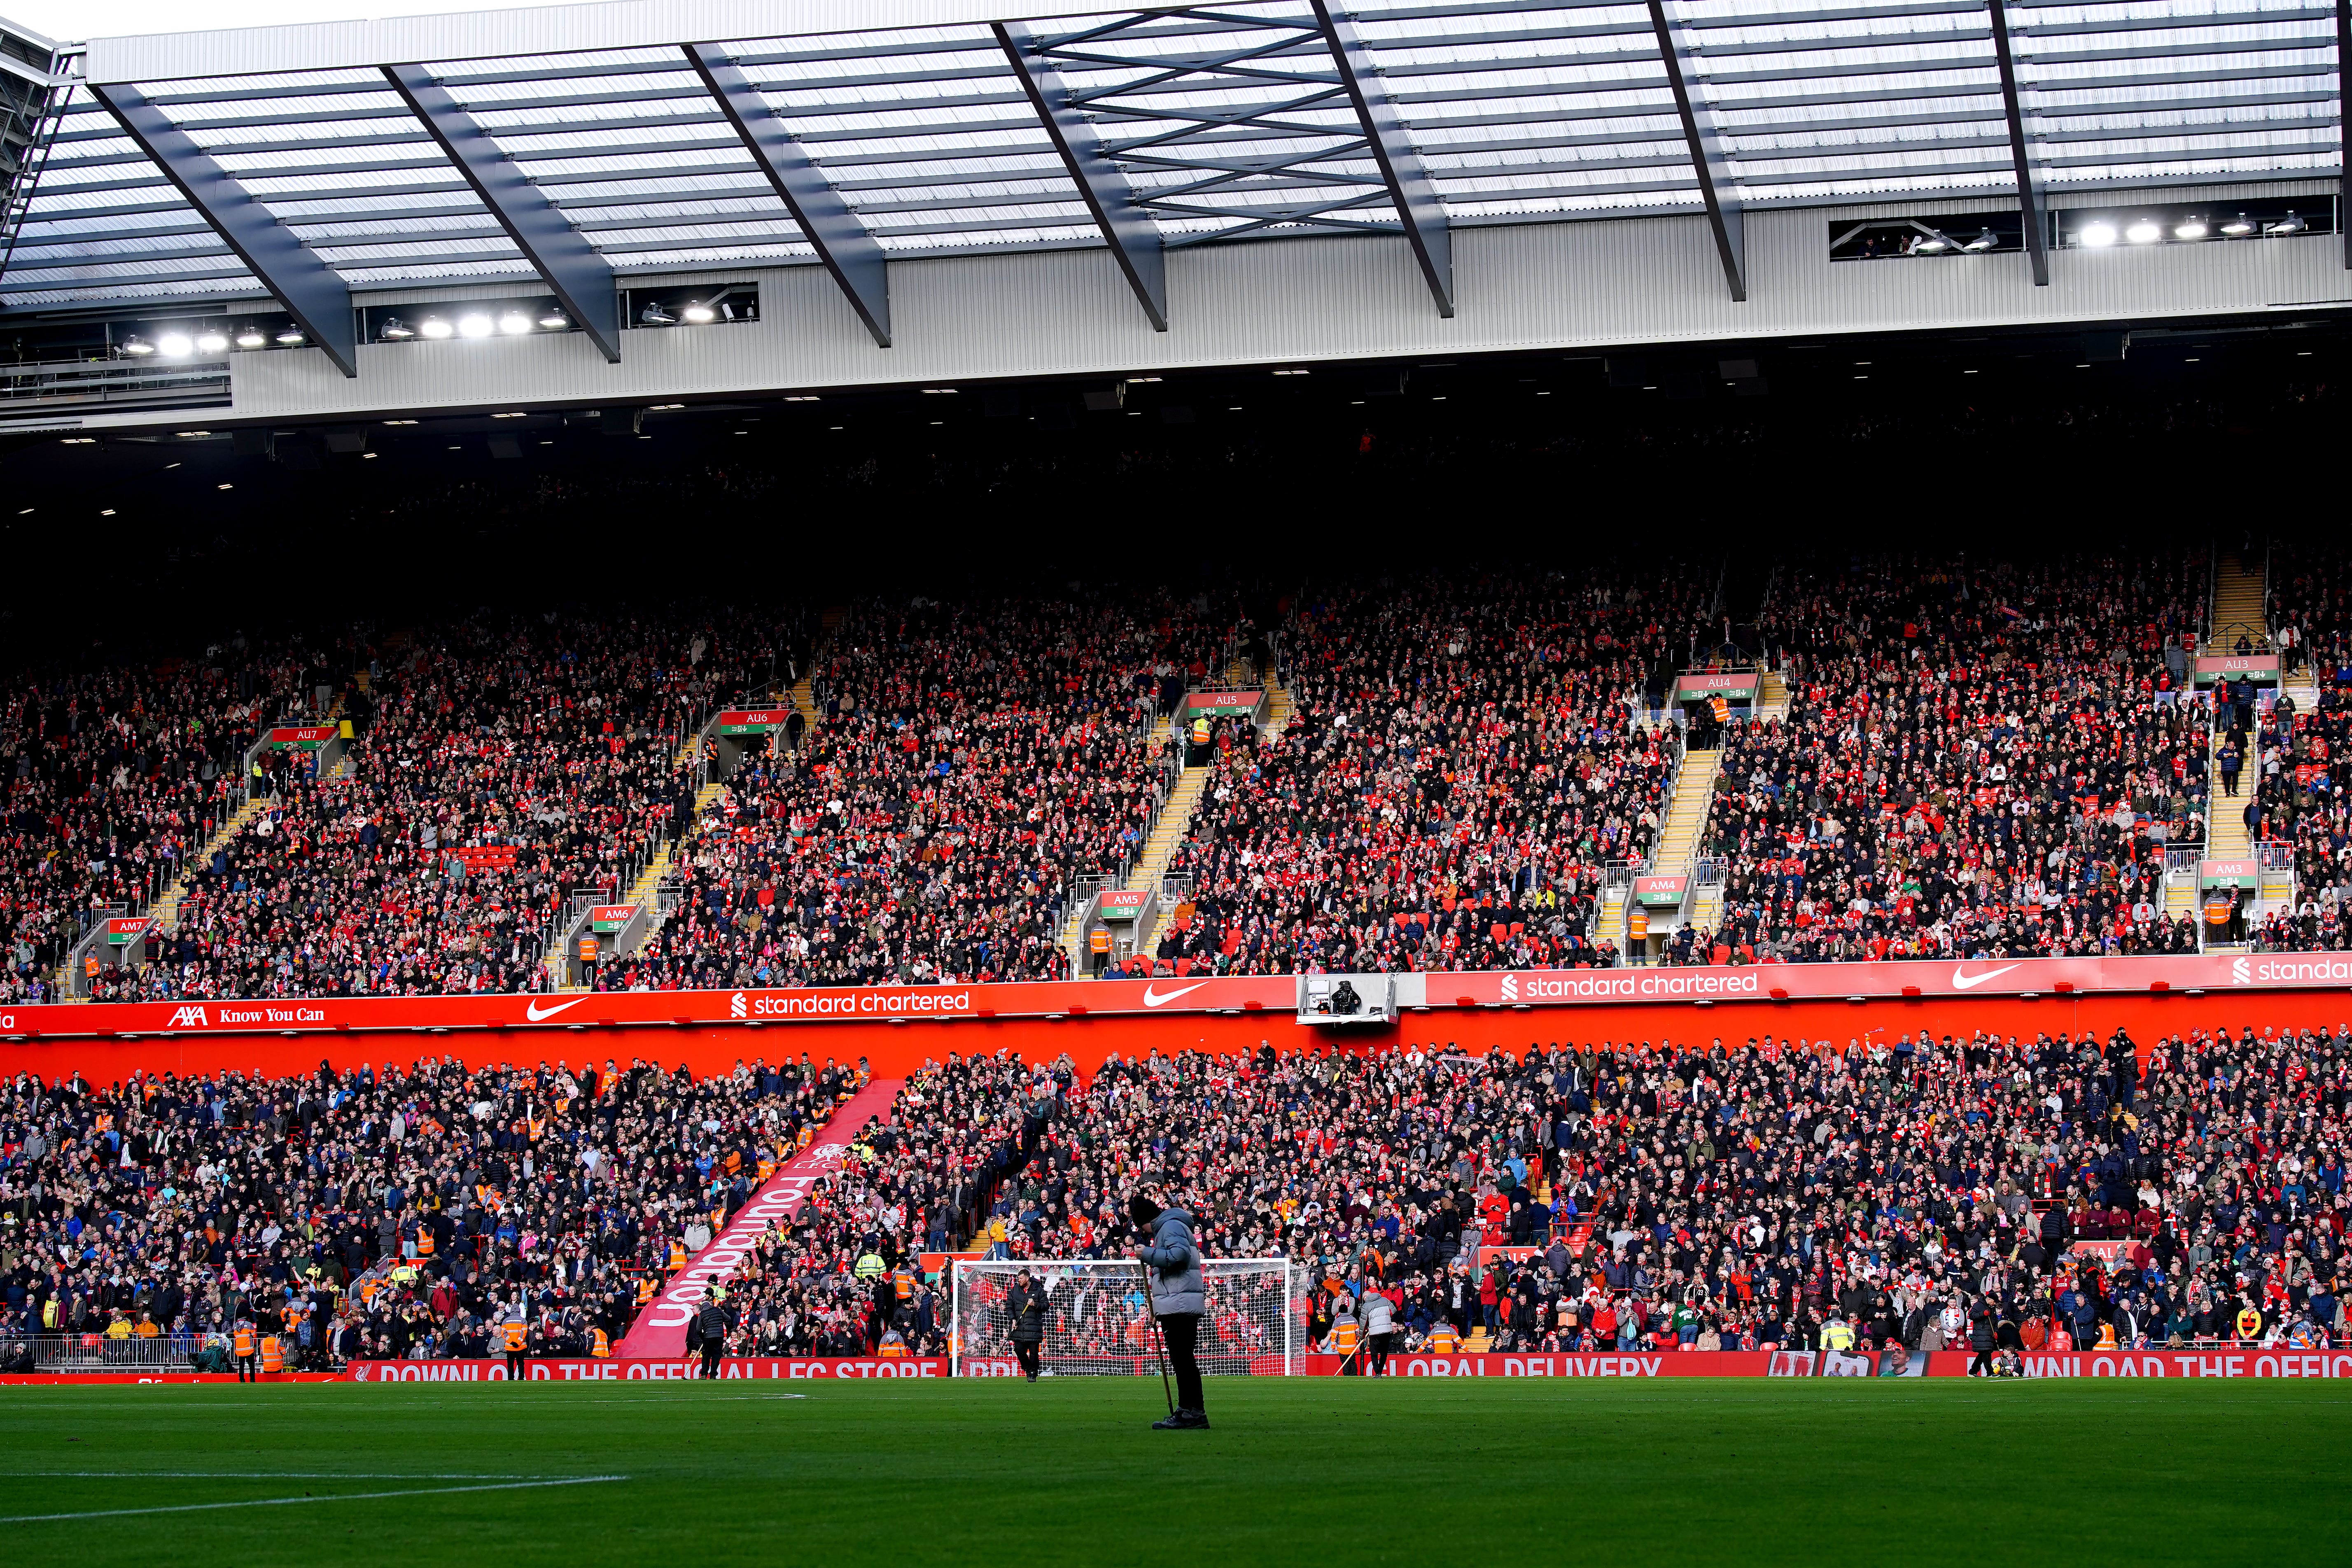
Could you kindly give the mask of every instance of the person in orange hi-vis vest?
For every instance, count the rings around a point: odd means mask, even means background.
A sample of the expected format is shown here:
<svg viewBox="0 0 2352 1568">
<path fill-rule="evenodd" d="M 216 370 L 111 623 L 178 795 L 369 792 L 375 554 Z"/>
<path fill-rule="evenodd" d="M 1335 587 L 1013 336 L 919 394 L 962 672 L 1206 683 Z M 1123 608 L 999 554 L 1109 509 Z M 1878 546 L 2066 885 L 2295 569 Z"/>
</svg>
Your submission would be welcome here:
<svg viewBox="0 0 2352 1568">
<path fill-rule="evenodd" d="M 436 1243 L 433 1233 L 429 1226 L 419 1224 L 415 1240 L 416 1256 L 421 1258 L 433 1257 Z"/>
<path fill-rule="evenodd" d="M 910 1300 L 913 1294 L 916 1280 L 914 1271 L 902 1264 L 892 1275 L 894 1291 L 897 1299 L 901 1301 Z"/>
<path fill-rule="evenodd" d="M 279 1338 L 275 1335 L 263 1336 L 260 1342 L 260 1355 L 261 1372 L 266 1375 L 273 1375 L 284 1372 L 283 1351 Z"/>
<path fill-rule="evenodd" d="M 1433 1354 L 1451 1355 L 1456 1352 L 1459 1342 L 1451 1322 L 1441 1319 L 1430 1335 L 1429 1348 Z"/>
<path fill-rule="evenodd" d="M 527 1373 L 528 1325 L 519 1304 L 502 1324 L 502 1332 L 508 1380 L 521 1380 Z"/>
<path fill-rule="evenodd" d="M 682 1269 L 688 1262 L 688 1253 L 681 1240 L 674 1238 L 669 1247 L 669 1267 L 672 1271 Z"/>
<path fill-rule="evenodd" d="M 639 1278 L 636 1287 L 635 1305 L 640 1310 L 650 1304 L 656 1292 L 655 1283 L 648 1275 Z"/>
<path fill-rule="evenodd" d="M 1359 1325 L 1352 1317 L 1342 1317 L 1334 1323 L 1330 1335 L 1330 1351 L 1342 1358 L 1343 1370 L 1353 1371 L 1349 1363 L 1359 1348 Z"/>
<path fill-rule="evenodd" d="M 256 1381 L 257 1376 L 257 1335 L 251 1322 L 240 1321 L 235 1327 L 232 1344 L 239 1382 L 246 1383 Z"/>
<path fill-rule="evenodd" d="M 593 1330 L 591 1353 L 593 1358 L 601 1360 L 609 1359 L 611 1355 L 609 1337 L 606 1331 L 600 1326 Z"/>
</svg>

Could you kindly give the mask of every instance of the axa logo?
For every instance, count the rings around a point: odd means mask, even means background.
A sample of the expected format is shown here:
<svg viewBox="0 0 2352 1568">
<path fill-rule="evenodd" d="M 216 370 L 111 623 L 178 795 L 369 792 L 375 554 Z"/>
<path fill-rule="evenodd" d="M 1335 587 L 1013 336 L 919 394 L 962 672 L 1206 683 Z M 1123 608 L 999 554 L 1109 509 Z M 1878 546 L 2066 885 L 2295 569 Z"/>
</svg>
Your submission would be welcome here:
<svg viewBox="0 0 2352 1568">
<path fill-rule="evenodd" d="M 2251 980 L 2250 965 L 2245 958 L 2232 958 L 2231 963 L 2231 984 L 2241 985 L 2249 984 Z"/>
<path fill-rule="evenodd" d="M 731 1017 L 738 1018 L 747 1017 L 748 1006 L 745 994 L 739 991 L 732 994 L 730 1005 L 730 1013 Z"/>
<path fill-rule="evenodd" d="M 1507 1003 L 1516 1001 L 1518 996 L 1518 987 L 1516 975 L 1507 973 L 1503 977 L 1501 992 L 1503 1000 Z"/>
<path fill-rule="evenodd" d="M 207 1026 L 209 1022 L 206 1009 L 200 1005 L 182 1005 L 175 1010 L 167 1027 L 176 1027 L 192 1026 Z"/>
</svg>

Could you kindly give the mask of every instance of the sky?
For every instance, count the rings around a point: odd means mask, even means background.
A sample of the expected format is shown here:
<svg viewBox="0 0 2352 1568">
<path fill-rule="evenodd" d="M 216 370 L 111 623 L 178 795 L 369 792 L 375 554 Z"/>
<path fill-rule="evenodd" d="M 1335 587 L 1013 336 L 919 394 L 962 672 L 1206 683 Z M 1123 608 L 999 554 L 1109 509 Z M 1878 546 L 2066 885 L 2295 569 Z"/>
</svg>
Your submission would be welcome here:
<svg viewBox="0 0 2352 1568">
<path fill-rule="evenodd" d="M 541 5 L 578 3 L 574 0 L 488 0 L 469 5 L 463 0 L 210 0 L 193 7 L 184 0 L 0 0 L 0 15 L 57 41 L 83 41 L 91 37 L 489 10 L 518 9 Z"/>
</svg>

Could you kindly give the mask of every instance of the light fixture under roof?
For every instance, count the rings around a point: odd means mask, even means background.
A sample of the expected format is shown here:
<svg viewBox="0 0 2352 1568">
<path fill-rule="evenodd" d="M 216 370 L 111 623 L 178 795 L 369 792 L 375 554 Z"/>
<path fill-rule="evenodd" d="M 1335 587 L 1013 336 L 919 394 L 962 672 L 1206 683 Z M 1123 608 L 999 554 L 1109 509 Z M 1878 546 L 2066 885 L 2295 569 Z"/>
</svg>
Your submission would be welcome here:
<svg viewBox="0 0 2352 1568">
<path fill-rule="evenodd" d="M 239 349 L 255 350 L 267 346 L 268 340 L 267 333 L 259 327 L 250 324 L 238 327 L 234 341 Z"/>
<path fill-rule="evenodd" d="M 1980 229 L 1979 235 L 1961 245 L 1961 249 L 1967 252 L 1979 253 L 1991 249 L 1998 244 L 1998 237 L 1990 228 Z"/>
<path fill-rule="evenodd" d="M 537 318 L 537 324 L 541 330 L 559 331 L 570 326 L 569 317 L 560 309 L 550 308 L 541 311 Z"/>
<path fill-rule="evenodd" d="M 1913 247 L 1916 254 L 1937 254 L 1950 248 L 1950 242 L 1940 235 L 1929 235 L 1919 239 Z"/>
<path fill-rule="evenodd" d="M 500 313 L 497 322 L 499 332 L 508 335 L 519 335 L 526 333 L 532 329 L 532 321 L 529 314 L 516 307 Z"/>
<path fill-rule="evenodd" d="M 379 341 L 399 342 L 411 340 L 416 336 L 416 330 L 396 317 L 387 317 L 378 330 Z"/>
<path fill-rule="evenodd" d="M 676 324 L 676 318 L 657 302 L 646 305 L 639 317 L 641 324 L 648 326 L 665 326 Z"/>
<path fill-rule="evenodd" d="M 678 312 L 682 319 L 690 323 L 699 324 L 710 322 L 717 319 L 717 311 L 711 304 L 698 300 L 687 302 Z"/>
<path fill-rule="evenodd" d="M 278 331 L 274 335 L 276 343 L 286 347 L 299 346 L 307 342 L 307 335 L 299 326 L 289 323 Z"/>
<path fill-rule="evenodd" d="M 423 338 L 436 341 L 446 339 L 453 335 L 454 329 L 446 319 L 437 316 L 426 317 L 419 325 L 418 331 Z"/>
<path fill-rule="evenodd" d="M 2136 245 L 2154 244 L 2162 238 L 2161 226 L 2153 220 L 2144 218 L 2134 222 L 2125 230 L 2124 237 L 2128 243 Z"/>
<path fill-rule="evenodd" d="M 156 345 L 142 338 L 133 335 L 125 338 L 120 346 L 120 352 L 126 355 L 133 357 L 147 357 L 156 353 Z"/>
<path fill-rule="evenodd" d="M 2291 210 L 2284 218 L 2267 225 L 2264 233 L 2273 236 L 2288 236 L 2304 232 L 2307 226 L 2306 223 Z"/>
<path fill-rule="evenodd" d="M 2118 233 L 2114 224 L 2105 220 L 2095 220 L 2083 227 L 2078 234 L 2078 243 L 2088 247 L 2103 247 L 2114 246 L 2118 238 Z"/>
<path fill-rule="evenodd" d="M 2207 223 L 2200 217 L 2190 217 L 2176 225 L 2172 232 L 2175 239 L 2180 241 L 2193 241 L 2204 239 L 2210 232 Z"/>
<path fill-rule="evenodd" d="M 194 344 L 198 352 L 209 354 L 226 352 L 229 342 L 227 335 L 218 329 L 207 328 L 200 331 L 194 338 Z"/>
<path fill-rule="evenodd" d="M 2256 225 L 2242 214 L 2221 223 L 2219 231 L 2226 237 L 2236 237 L 2250 235 L 2255 231 Z"/>
<path fill-rule="evenodd" d="M 194 342 L 188 334 L 174 331 L 160 334 L 157 343 L 158 352 L 165 358 L 185 358 L 194 352 Z"/>
<path fill-rule="evenodd" d="M 495 331 L 495 323 L 488 314 L 479 311 L 470 311 L 459 318 L 456 327 L 459 336 L 469 339 L 478 339 L 489 336 Z"/>
</svg>

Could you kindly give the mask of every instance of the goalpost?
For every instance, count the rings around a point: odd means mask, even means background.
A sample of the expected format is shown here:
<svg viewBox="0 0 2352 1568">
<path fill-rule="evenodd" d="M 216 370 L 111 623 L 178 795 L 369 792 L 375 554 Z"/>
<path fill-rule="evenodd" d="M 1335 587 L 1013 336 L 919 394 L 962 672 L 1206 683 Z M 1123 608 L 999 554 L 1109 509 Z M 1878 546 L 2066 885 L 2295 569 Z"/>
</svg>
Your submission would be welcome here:
<svg viewBox="0 0 2352 1568">
<path fill-rule="evenodd" d="M 1019 1375 L 1005 1303 L 1016 1276 L 1025 1269 L 1046 1287 L 1047 1307 L 1039 1360 L 1043 1375 L 1156 1375 L 1160 1363 L 1143 1268 L 1134 1260 L 1040 1259 L 999 1261 L 959 1259 L 952 1263 L 950 1357 L 952 1376 Z M 1299 1325 L 1305 1304 L 1294 1295 L 1306 1273 L 1280 1258 L 1259 1259 L 1203 1259 L 1207 1302 L 1197 1342 L 1197 1357 L 1203 1374 L 1281 1375 L 1304 1373 L 1304 1348 Z"/>
</svg>

